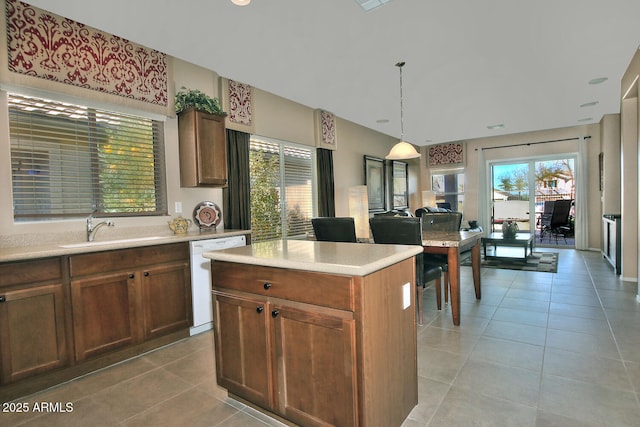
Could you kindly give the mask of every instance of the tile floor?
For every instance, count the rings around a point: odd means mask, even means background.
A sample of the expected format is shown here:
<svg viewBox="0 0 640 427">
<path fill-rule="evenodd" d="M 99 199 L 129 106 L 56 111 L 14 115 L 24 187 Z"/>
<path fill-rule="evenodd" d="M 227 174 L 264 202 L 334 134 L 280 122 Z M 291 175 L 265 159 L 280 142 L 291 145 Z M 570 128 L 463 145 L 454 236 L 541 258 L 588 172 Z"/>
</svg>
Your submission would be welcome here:
<svg viewBox="0 0 640 427">
<path fill-rule="evenodd" d="M 425 324 L 418 329 L 418 364 L 419 402 L 402 426 L 640 426 L 640 305 L 635 302 L 637 284 L 619 281 L 598 253 L 553 248 L 560 253 L 558 274 L 483 269 L 483 298 L 479 303 L 475 300 L 468 267 L 463 267 L 462 312 L 461 327 L 453 327 L 449 310 L 436 311 L 434 292 L 425 291 Z M 207 332 L 107 369 L 18 401 L 22 403 L 51 402 L 73 402 L 73 412 L 45 414 L 0 414 L 0 426 L 251 426 L 282 425 L 227 397 L 215 384 L 211 333 Z"/>
</svg>

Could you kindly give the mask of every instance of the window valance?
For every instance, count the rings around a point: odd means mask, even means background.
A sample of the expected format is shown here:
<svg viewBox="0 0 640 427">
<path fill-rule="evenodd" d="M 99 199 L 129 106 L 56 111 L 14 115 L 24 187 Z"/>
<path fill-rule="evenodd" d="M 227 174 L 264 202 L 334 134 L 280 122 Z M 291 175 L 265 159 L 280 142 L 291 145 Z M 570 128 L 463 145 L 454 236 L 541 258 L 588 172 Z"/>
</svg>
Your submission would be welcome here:
<svg viewBox="0 0 640 427">
<path fill-rule="evenodd" d="M 3 83 L 37 88 L 71 95 L 97 98 L 105 102 L 111 102 L 160 114 L 171 115 L 172 97 L 168 88 L 170 65 L 166 54 L 129 41 L 16 0 L 6 0 L 6 10 L 3 17 L 6 30 L 1 33 L 7 38 L 0 49 L 7 49 L 6 55 L 0 52 L 0 74 Z M 87 90 L 93 91 L 88 95 Z"/>
</svg>

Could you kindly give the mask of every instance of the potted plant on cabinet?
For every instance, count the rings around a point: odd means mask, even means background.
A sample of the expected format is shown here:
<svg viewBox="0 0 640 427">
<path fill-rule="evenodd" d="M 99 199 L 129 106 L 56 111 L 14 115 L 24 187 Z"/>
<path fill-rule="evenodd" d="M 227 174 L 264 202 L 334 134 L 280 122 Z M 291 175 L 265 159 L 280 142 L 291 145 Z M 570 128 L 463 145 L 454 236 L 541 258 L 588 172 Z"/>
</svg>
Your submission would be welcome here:
<svg viewBox="0 0 640 427">
<path fill-rule="evenodd" d="M 183 112 L 192 109 L 210 114 L 223 115 L 227 115 L 222 109 L 219 99 L 216 97 L 212 97 L 196 89 L 188 89 L 183 86 L 180 91 L 176 93 L 175 100 L 175 110 L 178 115 Z"/>
<path fill-rule="evenodd" d="M 198 90 L 187 89 L 183 86 L 175 97 L 175 110 L 178 116 L 178 122 L 180 157 L 181 187 L 224 187 L 227 183 L 226 136 L 225 119 L 226 114 L 222 109 L 219 100 Z"/>
</svg>

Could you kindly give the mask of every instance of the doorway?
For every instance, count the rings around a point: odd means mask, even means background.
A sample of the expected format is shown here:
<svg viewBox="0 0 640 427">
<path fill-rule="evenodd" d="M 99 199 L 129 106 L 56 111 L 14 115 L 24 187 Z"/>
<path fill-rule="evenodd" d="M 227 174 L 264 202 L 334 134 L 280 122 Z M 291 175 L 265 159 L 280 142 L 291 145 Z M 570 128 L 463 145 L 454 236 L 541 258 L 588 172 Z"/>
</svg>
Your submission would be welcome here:
<svg viewBox="0 0 640 427">
<path fill-rule="evenodd" d="M 492 231 L 501 231 L 504 221 L 511 220 L 517 223 L 520 231 L 534 233 L 537 246 L 552 246 L 575 247 L 574 233 L 575 227 L 575 213 L 573 204 L 576 192 L 575 165 L 577 159 L 573 156 L 564 156 L 559 158 L 548 158 L 519 161 L 504 161 L 490 163 L 491 202 L 489 207 Z M 551 224 L 553 212 L 552 208 L 556 200 L 570 200 L 571 207 L 567 217 L 561 220 L 561 225 L 556 218 Z M 563 202 L 557 205 L 567 204 Z"/>
</svg>

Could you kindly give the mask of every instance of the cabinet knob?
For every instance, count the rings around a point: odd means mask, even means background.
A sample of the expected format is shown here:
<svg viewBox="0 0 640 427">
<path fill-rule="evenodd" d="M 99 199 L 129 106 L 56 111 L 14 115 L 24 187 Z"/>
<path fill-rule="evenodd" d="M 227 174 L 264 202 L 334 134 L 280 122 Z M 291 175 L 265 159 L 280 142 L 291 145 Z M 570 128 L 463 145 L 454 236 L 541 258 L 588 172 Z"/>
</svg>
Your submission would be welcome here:
<svg viewBox="0 0 640 427">
<path fill-rule="evenodd" d="M 0 303 L 2 303 L 6 302 L 6 297 L 4 296 L 0 296 Z"/>
<path fill-rule="evenodd" d="M 279 315 L 279 311 L 277 310 L 273 310 L 271 313 L 272 317 L 275 318 Z"/>
<path fill-rule="evenodd" d="M 256 312 L 260 314 L 261 313 L 264 311 L 264 307 L 263 306 L 259 306 L 256 308 Z"/>
<path fill-rule="evenodd" d="M 132 279 L 136 278 L 135 277 L 135 275 L 133 274 L 129 274 L 129 278 Z"/>
<path fill-rule="evenodd" d="M 272 283 L 266 282 L 263 285 L 264 289 L 266 290 L 270 289 L 272 285 L 270 284 Z"/>
<path fill-rule="evenodd" d="M 144 274 L 145 277 L 148 277 L 149 276 L 149 272 L 147 271 L 145 271 Z"/>
</svg>

